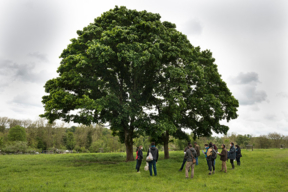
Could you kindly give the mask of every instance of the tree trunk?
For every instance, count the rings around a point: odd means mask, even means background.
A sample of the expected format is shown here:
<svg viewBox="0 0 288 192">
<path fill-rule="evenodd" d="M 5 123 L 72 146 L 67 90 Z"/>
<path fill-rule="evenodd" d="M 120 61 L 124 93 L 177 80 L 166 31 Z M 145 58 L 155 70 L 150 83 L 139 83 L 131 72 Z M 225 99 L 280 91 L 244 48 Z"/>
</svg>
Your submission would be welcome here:
<svg viewBox="0 0 288 192">
<path fill-rule="evenodd" d="M 169 150 L 168 146 L 169 140 L 169 134 L 166 130 L 166 134 L 163 134 L 164 146 L 164 159 L 169 159 Z"/>
<path fill-rule="evenodd" d="M 126 162 L 130 161 L 134 161 L 133 150 L 133 140 L 131 132 L 127 131 L 125 131 L 125 138 L 126 154 Z"/>
</svg>

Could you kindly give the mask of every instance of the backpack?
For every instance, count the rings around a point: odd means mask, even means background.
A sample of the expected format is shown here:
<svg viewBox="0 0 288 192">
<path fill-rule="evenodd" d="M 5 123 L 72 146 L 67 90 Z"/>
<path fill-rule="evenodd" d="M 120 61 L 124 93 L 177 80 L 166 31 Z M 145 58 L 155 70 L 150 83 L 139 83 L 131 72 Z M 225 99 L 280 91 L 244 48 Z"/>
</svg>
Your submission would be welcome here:
<svg viewBox="0 0 288 192">
<path fill-rule="evenodd" d="M 217 157 L 217 153 L 215 149 L 212 149 L 212 159 L 216 159 Z"/>
</svg>

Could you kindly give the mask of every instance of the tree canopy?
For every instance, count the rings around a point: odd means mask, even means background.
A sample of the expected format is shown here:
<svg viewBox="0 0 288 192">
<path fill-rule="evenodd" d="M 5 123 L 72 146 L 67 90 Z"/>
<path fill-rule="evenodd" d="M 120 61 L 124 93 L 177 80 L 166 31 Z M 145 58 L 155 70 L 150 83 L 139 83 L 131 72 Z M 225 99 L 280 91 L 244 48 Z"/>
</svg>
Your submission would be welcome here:
<svg viewBox="0 0 288 192">
<path fill-rule="evenodd" d="M 228 127 L 220 124 L 220 120 L 229 120 L 237 117 L 238 101 L 234 98 L 219 74 L 211 51 L 200 51 L 199 47 L 193 47 L 185 35 L 176 30 L 176 25 L 166 21 L 160 22 L 160 15 L 142 11 L 130 10 L 125 7 L 116 7 L 103 14 L 82 30 L 77 31 L 78 39 L 71 39 L 71 43 L 61 54 L 62 61 L 58 69 L 59 77 L 47 81 L 45 85 L 45 91 L 49 94 L 44 96 L 42 101 L 46 112 L 40 116 L 45 117 L 52 123 L 55 119 L 61 119 L 67 122 L 71 121 L 88 125 L 92 123 L 108 123 L 114 135 L 119 135 L 120 141 L 126 144 L 127 161 L 133 160 L 133 139 L 146 132 L 158 136 L 165 134 L 180 134 L 183 128 L 191 129 L 195 136 L 209 135 L 213 129 L 217 133 L 224 133 L 228 132 Z"/>
<path fill-rule="evenodd" d="M 9 129 L 9 132 L 8 137 L 10 141 L 26 141 L 26 133 L 25 128 L 22 127 L 18 125 L 15 126 Z"/>
</svg>

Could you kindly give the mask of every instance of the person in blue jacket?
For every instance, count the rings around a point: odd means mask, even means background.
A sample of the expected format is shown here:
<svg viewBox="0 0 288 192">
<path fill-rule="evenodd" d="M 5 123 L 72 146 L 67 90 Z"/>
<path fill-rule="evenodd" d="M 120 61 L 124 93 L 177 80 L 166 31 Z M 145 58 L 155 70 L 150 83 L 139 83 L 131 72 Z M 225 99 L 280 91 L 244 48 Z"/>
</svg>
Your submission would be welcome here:
<svg viewBox="0 0 288 192">
<path fill-rule="evenodd" d="M 208 170 L 210 170 L 209 167 L 209 163 L 207 159 L 207 152 L 209 148 L 209 145 L 207 144 L 205 144 L 205 148 L 206 150 L 205 154 L 205 158 L 207 162 Z"/>
<path fill-rule="evenodd" d="M 241 151 L 241 147 L 240 149 L 239 145 L 236 145 L 236 157 L 237 165 L 240 166 L 240 157 L 242 157 Z"/>
<path fill-rule="evenodd" d="M 234 160 L 236 157 L 236 150 L 234 146 L 234 144 L 232 141 L 230 144 L 230 150 L 228 154 L 228 159 L 230 159 L 230 162 L 232 166 L 232 170 L 233 169 L 235 168 L 234 164 Z"/>
</svg>

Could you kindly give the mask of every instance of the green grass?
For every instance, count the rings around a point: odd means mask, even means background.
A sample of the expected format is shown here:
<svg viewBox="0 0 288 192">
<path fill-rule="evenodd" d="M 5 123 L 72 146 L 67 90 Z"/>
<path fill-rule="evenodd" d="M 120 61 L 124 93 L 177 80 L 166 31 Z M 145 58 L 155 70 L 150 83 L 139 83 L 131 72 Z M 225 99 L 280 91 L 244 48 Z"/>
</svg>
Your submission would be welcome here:
<svg viewBox="0 0 288 192">
<path fill-rule="evenodd" d="M 144 171 L 145 162 L 142 163 L 140 174 L 136 173 L 135 166 L 136 162 L 125 163 L 125 153 L 85 154 L 21 155 L 0 155 L 0 192 L 11 191 L 117 191 L 220 191 L 288 191 L 287 178 L 288 180 L 288 150 L 272 149 L 258 150 L 252 151 L 242 150 L 241 166 L 236 166 L 235 170 L 230 170 L 231 166 L 228 162 L 228 173 L 218 172 L 221 168 L 221 163 L 218 156 L 216 163 L 216 174 L 208 176 L 208 170 L 203 153 L 199 158 L 199 165 L 195 167 L 195 175 L 193 180 L 186 180 L 184 171 L 178 172 L 183 159 L 183 152 L 170 152 L 170 159 L 166 160 L 163 159 L 163 153 L 160 153 L 161 158 L 157 164 L 158 177 L 150 177 L 148 172 Z"/>
</svg>

